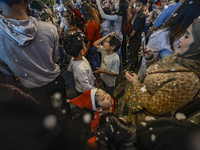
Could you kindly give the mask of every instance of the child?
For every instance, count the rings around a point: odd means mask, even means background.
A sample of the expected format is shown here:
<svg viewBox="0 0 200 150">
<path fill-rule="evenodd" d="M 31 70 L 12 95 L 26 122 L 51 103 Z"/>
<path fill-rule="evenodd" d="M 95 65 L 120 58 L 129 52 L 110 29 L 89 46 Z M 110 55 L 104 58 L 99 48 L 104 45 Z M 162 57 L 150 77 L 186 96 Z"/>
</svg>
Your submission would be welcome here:
<svg viewBox="0 0 200 150">
<path fill-rule="evenodd" d="M 95 111 L 95 113 L 92 121 L 91 122 L 91 128 L 94 134 L 96 135 L 96 131 L 99 125 L 99 120 L 102 114 L 109 112 L 111 113 L 115 113 L 115 110 L 116 106 L 115 102 L 108 93 L 107 93 L 101 89 L 100 89 L 94 88 L 96 89 L 92 89 L 85 92 L 79 97 L 71 100 L 69 102 L 77 105 L 81 108 L 86 108 Z M 96 137 L 92 137 L 87 143 L 90 147 L 95 147 L 95 145 Z"/>
<path fill-rule="evenodd" d="M 68 71 L 70 71 L 73 73 L 75 82 L 76 91 L 78 96 L 82 94 L 84 92 L 90 89 L 95 88 L 94 83 L 95 83 L 98 88 L 98 83 L 95 77 L 94 76 L 90 65 L 86 58 L 83 56 L 86 51 L 86 49 L 85 45 L 83 41 L 83 38 L 80 33 L 77 32 L 76 34 L 70 35 L 65 39 L 64 44 L 64 45 L 66 52 L 72 56 L 73 56 L 68 66 Z"/>
<path fill-rule="evenodd" d="M 82 28 L 82 24 L 80 20 L 77 18 L 73 18 L 68 21 L 68 26 L 69 24 L 70 30 L 67 32 L 70 34 L 74 33 L 79 32 L 83 34 L 83 33 L 80 29 Z"/>
<path fill-rule="evenodd" d="M 146 2 L 146 0 L 136 0 L 136 4 L 135 7 L 136 13 L 133 20 L 133 24 L 131 28 L 131 33 L 129 37 L 128 36 L 127 44 L 129 44 L 130 56 L 131 68 L 129 69 L 135 69 L 136 66 L 138 61 L 138 52 L 141 45 L 141 33 L 144 32 L 145 26 L 146 17 L 144 13 L 144 9 Z"/>
<path fill-rule="evenodd" d="M 94 88 L 94 89 L 89 90 L 84 92 L 80 97 L 70 100 L 69 102 L 77 105 L 81 108 L 86 108 L 95 111 L 94 117 L 92 122 L 91 123 L 91 130 L 95 132 L 97 128 L 99 123 L 99 119 L 102 113 L 108 112 L 113 113 L 115 113 L 115 109 L 116 105 L 114 100 L 112 99 L 110 95 L 101 89 Z"/>
<path fill-rule="evenodd" d="M 102 57 L 101 64 L 100 68 L 95 68 L 98 70 L 93 72 L 96 73 L 101 73 L 100 76 L 102 80 L 102 84 L 105 86 L 106 90 L 106 92 L 112 96 L 113 96 L 113 92 L 115 87 L 115 83 L 116 77 L 119 73 L 119 68 L 120 62 L 118 54 L 116 53 L 118 49 L 119 49 L 121 45 L 121 41 L 119 37 L 113 32 L 106 36 L 98 40 L 94 43 L 94 45 L 98 50 L 98 51 L 102 53 Z M 103 46 L 101 45 L 100 45 L 105 39 L 105 42 Z"/>
</svg>

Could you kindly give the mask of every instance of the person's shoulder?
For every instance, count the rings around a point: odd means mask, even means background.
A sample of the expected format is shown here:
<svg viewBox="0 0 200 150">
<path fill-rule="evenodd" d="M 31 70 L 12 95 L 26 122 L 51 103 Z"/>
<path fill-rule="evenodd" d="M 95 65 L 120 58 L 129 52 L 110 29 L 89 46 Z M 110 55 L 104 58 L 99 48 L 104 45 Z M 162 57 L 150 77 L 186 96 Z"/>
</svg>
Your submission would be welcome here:
<svg viewBox="0 0 200 150">
<path fill-rule="evenodd" d="M 40 28 L 51 31 L 56 31 L 57 33 L 57 30 L 56 26 L 50 23 L 42 21 L 38 21 L 38 28 Z"/>
</svg>

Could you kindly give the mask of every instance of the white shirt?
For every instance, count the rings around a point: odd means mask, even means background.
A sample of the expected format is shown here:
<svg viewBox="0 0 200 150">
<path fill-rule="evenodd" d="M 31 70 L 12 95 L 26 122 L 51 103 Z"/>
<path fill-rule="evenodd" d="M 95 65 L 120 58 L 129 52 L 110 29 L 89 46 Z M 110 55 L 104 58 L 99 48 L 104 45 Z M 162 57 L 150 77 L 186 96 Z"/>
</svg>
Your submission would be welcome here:
<svg viewBox="0 0 200 150">
<path fill-rule="evenodd" d="M 115 51 L 113 54 L 109 55 L 107 54 L 108 52 L 103 50 L 103 46 L 101 44 L 98 50 L 98 51 L 102 53 L 101 65 L 100 68 L 104 70 L 112 72 L 116 74 L 119 74 L 119 70 L 120 62 L 118 54 Z M 101 79 L 106 83 L 104 84 L 108 84 L 106 85 L 110 87 L 116 86 L 115 85 L 116 76 L 109 75 L 105 73 L 101 73 L 100 75 Z"/>
<path fill-rule="evenodd" d="M 79 92 L 84 92 L 90 89 L 97 88 L 94 85 L 94 81 L 96 78 L 94 76 L 90 65 L 86 58 L 83 55 L 83 60 L 74 61 L 74 60 L 73 56 L 70 62 L 68 67 L 68 71 L 70 71 L 72 72 L 74 77 L 76 90 Z"/>
</svg>

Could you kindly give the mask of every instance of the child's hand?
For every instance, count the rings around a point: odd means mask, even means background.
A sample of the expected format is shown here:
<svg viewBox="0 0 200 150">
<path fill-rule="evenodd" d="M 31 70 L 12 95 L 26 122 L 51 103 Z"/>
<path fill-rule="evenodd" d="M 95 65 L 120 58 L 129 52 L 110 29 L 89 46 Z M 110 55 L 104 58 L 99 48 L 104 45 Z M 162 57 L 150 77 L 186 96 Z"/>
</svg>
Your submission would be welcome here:
<svg viewBox="0 0 200 150">
<path fill-rule="evenodd" d="M 131 73 L 127 71 L 125 75 L 126 79 L 132 84 L 136 81 L 138 81 L 138 77 L 135 73 Z"/>
<path fill-rule="evenodd" d="M 97 70 L 92 73 L 96 73 L 99 74 L 104 72 L 105 71 L 100 68 L 96 67 Z"/>
</svg>

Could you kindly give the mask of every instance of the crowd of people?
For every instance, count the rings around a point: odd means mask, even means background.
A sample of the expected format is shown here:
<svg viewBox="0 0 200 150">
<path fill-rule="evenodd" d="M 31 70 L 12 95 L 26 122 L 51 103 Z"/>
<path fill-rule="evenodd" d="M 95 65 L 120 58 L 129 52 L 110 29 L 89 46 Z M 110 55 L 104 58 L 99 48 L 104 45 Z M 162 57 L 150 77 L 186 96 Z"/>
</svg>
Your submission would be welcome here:
<svg viewBox="0 0 200 150">
<path fill-rule="evenodd" d="M 53 6 L 49 3 L 40 3 L 34 0 L 0 0 L 0 34 L 0 112 L 1 123 L 0 132 L 1 137 L 0 146 L 3 149 L 25 149 L 33 150 L 58 149 L 130 150 L 149 149 L 157 150 L 164 149 L 196 150 L 200 148 L 199 143 L 200 122 L 199 118 L 200 102 L 199 90 L 200 84 L 200 0 L 194 0 L 115 0 L 78 1 L 69 0 L 66 4 L 61 0 L 57 0 Z M 89 122 L 94 136 L 86 142 L 80 138 L 84 133 L 76 128 L 77 123 L 73 119 L 70 104 L 75 104 L 82 109 L 86 108 L 93 117 Z M 118 100 L 114 94 L 117 76 L 122 73 L 123 68 L 128 66 L 128 70 L 124 75 L 129 83 L 128 88 L 124 87 L 123 99 L 127 106 L 129 113 L 127 118 L 115 115 Z M 69 100 L 66 94 L 66 84 L 61 73 L 61 68 L 66 68 L 73 76 L 77 98 Z M 100 90 L 100 85 L 105 88 Z"/>
</svg>

